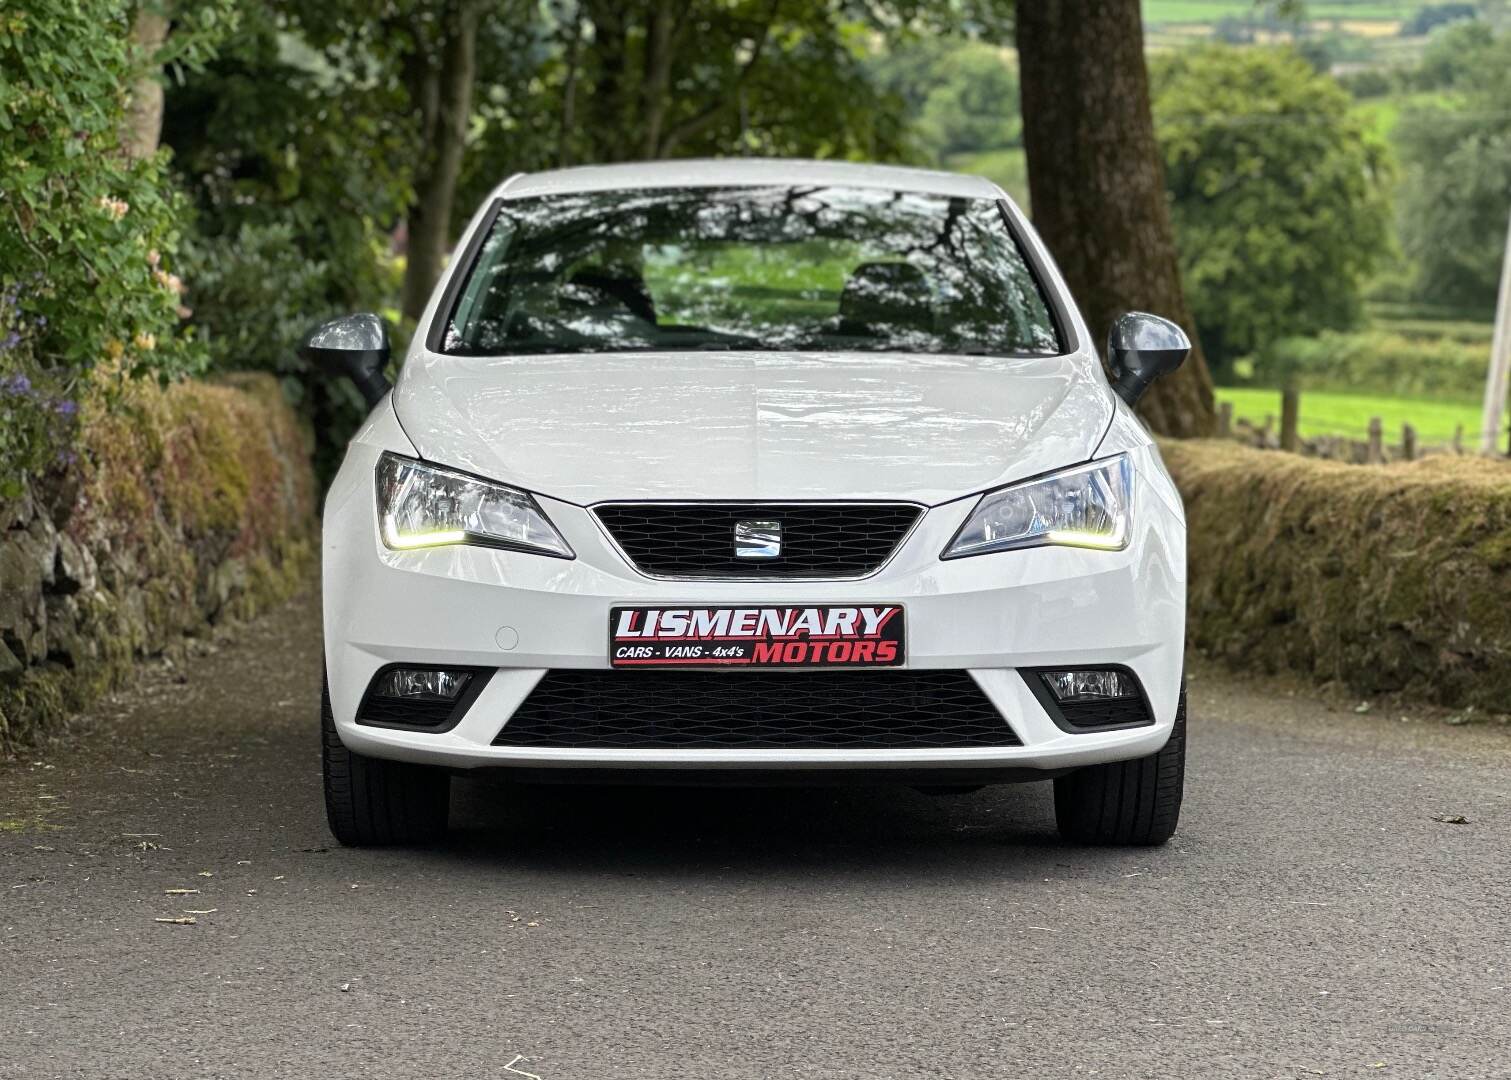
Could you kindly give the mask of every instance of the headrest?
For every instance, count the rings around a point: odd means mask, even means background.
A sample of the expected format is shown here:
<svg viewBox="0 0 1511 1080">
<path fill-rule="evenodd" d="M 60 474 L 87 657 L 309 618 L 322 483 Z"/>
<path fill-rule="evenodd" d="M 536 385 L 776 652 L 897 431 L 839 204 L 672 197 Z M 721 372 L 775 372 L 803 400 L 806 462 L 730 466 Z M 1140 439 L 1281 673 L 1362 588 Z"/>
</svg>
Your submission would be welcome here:
<svg viewBox="0 0 1511 1080">
<path fill-rule="evenodd" d="M 611 270 L 599 267 L 584 267 L 572 272 L 566 284 L 566 294 L 575 300 L 585 292 L 589 295 L 588 302 L 598 304 L 612 304 L 625 308 L 637 317 L 651 323 L 656 321 L 654 303 L 642 276 L 634 270 Z"/>
<path fill-rule="evenodd" d="M 920 268 L 906 262 L 871 262 L 858 265 L 846 281 L 839 300 L 839 315 L 842 329 L 847 332 L 866 333 L 875 331 L 871 328 L 933 330 L 933 296 L 927 277 Z"/>
</svg>

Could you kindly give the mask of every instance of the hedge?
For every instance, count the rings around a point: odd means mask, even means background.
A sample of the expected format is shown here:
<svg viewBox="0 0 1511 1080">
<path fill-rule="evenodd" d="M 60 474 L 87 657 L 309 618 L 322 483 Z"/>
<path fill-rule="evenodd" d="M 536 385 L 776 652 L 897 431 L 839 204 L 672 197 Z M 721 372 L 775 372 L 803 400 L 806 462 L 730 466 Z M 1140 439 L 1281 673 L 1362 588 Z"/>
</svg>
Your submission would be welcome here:
<svg viewBox="0 0 1511 1080">
<path fill-rule="evenodd" d="M 1360 695 L 1397 691 L 1449 706 L 1511 712 L 1511 464 L 1487 459 L 1447 456 L 1384 466 L 1350 465 L 1252 449 L 1228 441 L 1164 442 L 1161 448 L 1185 500 L 1188 521 L 1190 646 L 1233 664 L 1269 672 L 1288 671 L 1342 684 Z"/>
</svg>

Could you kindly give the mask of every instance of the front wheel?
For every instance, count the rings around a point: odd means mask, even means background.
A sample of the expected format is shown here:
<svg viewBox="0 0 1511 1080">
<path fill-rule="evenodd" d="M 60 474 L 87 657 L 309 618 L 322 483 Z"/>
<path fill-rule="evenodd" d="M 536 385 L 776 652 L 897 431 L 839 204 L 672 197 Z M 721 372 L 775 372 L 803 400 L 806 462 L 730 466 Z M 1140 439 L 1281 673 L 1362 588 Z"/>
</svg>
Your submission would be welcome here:
<svg viewBox="0 0 1511 1080">
<path fill-rule="evenodd" d="M 1058 828 L 1063 839 L 1083 844 L 1152 846 L 1165 843 L 1176 831 L 1183 795 L 1186 740 L 1186 690 L 1182 683 L 1176 717 L 1169 740 L 1161 750 L 1143 758 L 1086 767 L 1054 780 L 1055 809 Z"/>
<path fill-rule="evenodd" d="M 349 846 L 413 845 L 433 842 L 444 836 L 448 825 L 450 773 L 440 768 L 368 757 L 348 750 L 342 743 L 335 727 L 328 688 L 323 689 L 321 714 L 324 791 L 329 829 L 341 844 Z"/>
</svg>

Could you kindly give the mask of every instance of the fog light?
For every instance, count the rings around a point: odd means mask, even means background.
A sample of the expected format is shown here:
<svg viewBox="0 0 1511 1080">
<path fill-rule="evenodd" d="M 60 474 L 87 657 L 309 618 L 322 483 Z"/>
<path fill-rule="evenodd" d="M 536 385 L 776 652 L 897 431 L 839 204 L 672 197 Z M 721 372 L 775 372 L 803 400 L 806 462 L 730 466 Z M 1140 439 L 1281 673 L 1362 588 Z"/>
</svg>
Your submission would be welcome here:
<svg viewBox="0 0 1511 1080">
<path fill-rule="evenodd" d="M 386 673 L 378 682 L 373 691 L 376 696 L 393 699 L 443 701 L 455 701 L 473 678 L 470 672 L 436 669 L 395 668 Z"/>
<path fill-rule="evenodd" d="M 1117 670 L 1067 670 L 1063 671 L 1044 671 L 1039 673 L 1057 701 L 1063 704 L 1137 697 L 1138 691 L 1133 679 L 1127 673 Z"/>
</svg>

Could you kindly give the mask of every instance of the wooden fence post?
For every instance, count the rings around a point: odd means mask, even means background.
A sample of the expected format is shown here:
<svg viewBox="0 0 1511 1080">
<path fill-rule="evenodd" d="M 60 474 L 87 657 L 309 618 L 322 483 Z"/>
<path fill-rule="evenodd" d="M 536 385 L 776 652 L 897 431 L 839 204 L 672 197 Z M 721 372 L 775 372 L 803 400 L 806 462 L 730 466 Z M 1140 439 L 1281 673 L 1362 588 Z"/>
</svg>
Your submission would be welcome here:
<svg viewBox="0 0 1511 1080">
<path fill-rule="evenodd" d="M 1404 423 L 1402 427 L 1402 437 L 1403 457 L 1409 461 L 1416 459 L 1417 435 L 1415 428 L 1410 423 Z"/>
<path fill-rule="evenodd" d="M 1218 432 L 1220 437 L 1225 438 L 1232 437 L 1233 403 L 1229 401 L 1219 402 L 1219 412 L 1218 417 L 1219 425 Z"/>
<path fill-rule="evenodd" d="M 1282 399 L 1280 427 L 1280 448 L 1285 451 L 1294 452 L 1298 449 L 1299 437 L 1299 391 L 1293 388 L 1286 388 L 1282 394 Z"/>
<path fill-rule="evenodd" d="M 1367 463 L 1380 463 L 1384 462 L 1383 443 L 1383 426 L 1381 418 L 1377 416 L 1370 419 L 1368 425 Z"/>
<path fill-rule="evenodd" d="M 1463 437 L 1464 425 L 1461 423 L 1456 424 L 1454 434 L 1452 440 L 1452 449 L 1455 454 L 1462 454 L 1463 450 Z"/>
</svg>

